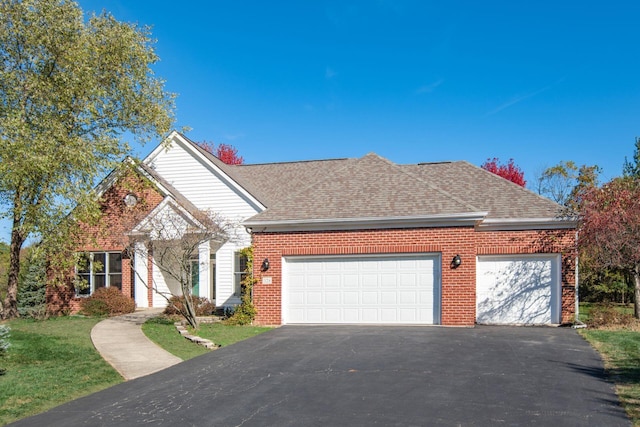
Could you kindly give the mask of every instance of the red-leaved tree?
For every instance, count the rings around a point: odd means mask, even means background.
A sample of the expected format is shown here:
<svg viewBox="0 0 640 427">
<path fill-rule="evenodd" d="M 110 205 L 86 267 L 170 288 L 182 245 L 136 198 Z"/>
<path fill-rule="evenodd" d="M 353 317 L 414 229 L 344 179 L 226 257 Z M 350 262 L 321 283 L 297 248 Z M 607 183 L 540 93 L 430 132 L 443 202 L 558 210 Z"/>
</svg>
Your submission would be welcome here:
<svg viewBox="0 0 640 427">
<path fill-rule="evenodd" d="M 196 142 L 196 144 L 206 151 L 220 159 L 223 162 L 229 165 L 241 165 L 244 161 L 243 157 L 238 155 L 238 150 L 231 145 L 222 143 L 217 145 L 217 148 L 214 143 L 204 141 L 202 142 Z"/>
<path fill-rule="evenodd" d="M 487 161 L 481 165 L 481 168 L 504 178 L 522 187 L 526 186 L 526 182 L 524 179 L 524 172 L 515 164 L 513 159 L 510 159 L 507 164 L 500 164 L 498 158 L 494 158 L 492 159 L 487 159 Z"/>
<path fill-rule="evenodd" d="M 635 318 L 640 319 L 640 180 L 633 177 L 626 177 L 614 179 L 600 188 L 594 187 L 585 190 L 581 196 L 579 238 L 579 245 L 581 253 L 588 257 L 596 268 L 617 270 L 629 275 L 634 279 L 634 294 L 635 298 L 634 311 Z"/>
</svg>

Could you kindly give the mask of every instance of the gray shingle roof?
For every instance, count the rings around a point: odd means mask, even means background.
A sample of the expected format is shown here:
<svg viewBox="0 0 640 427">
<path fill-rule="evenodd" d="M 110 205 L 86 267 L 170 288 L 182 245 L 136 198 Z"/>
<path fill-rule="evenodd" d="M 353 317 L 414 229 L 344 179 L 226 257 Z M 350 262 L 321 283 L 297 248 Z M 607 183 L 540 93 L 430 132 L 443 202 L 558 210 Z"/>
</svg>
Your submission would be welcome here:
<svg viewBox="0 0 640 427">
<path fill-rule="evenodd" d="M 346 159 L 253 165 L 227 166 L 234 178 L 266 206 L 267 210 L 253 217 L 250 221 L 295 221 L 336 219 L 408 217 L 434 215 L 452 215 L 487 211 L 487 218 L 499 219 L 552 218 L 557 217 L 560 206 L 553 202 L 502 178 L 464 161 L 405 165 L 398 165 L 375 154 L 369 154 L 359 159 Z"/>
<path fill-rule="evenodd" d="M 445 189 L 484 211 L 489 211 L 487 218 L 498 219 L 553 218 L 559 215 L 561 206 L 550 200 L 538 195 L 503 178 L 480 168 L 465 161 L 411 165 L 403 165 L 402 168 L 437 186 Z"/>
<path fill-rule="evenodd" d="M 190 142 L 213 163 L 266 207 L 265 211 L 253 217 L 250 221 L 292 221 L 370 218 L 391 218 L 436 215 L 452 215 L 482 212 L 488 212 L 486 218 L 511 220 L 537 218 L 556 218 L 562 208 L 557 204 L 509 181 L 464 161 L 399 165 L 372 153 L 358 159 L 339 159 L 246 165 L 228 165 L 186 138 Z"/>
<path fill-rule="evenodd" d="M 316 179 L 297 182 L 297 188 L 289 194 L 284 194 L 264 212 L 255 216 L 251 220 L 271 221 L 367 218 L 408 217 L 446 213 L 463 213 L 478 212 L 475 207 L 404 171 L 397 165 L 374 154 L 369 154 L 360 159 L 344 161 L 340 167 L 335 167 L 330 173 L 323 176 L 313 174 Z M 302 175 L 308 172 L 298 171 Z"/>
</svg>

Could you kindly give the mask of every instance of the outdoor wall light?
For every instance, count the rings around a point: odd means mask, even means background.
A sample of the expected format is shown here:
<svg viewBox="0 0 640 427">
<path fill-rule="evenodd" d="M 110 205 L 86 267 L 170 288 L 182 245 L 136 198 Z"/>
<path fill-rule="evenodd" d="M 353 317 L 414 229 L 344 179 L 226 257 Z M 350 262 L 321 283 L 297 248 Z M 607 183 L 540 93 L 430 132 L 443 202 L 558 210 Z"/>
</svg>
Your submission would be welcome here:
<svg viewBox="0 0 640 427">
<path fill-rule="evenodd" d="M 267 271 L 269 269 L 270 265 L 268 258 L 265 258 L 262 263 L 261 266 L 261 271 Z"/>
<path fill-rule="evenodd" d="M 462 262 L 461 258 L 459 254 L 456 254 L 453 258 L 451 263 L 451 267 L 454 268 L 456 268 L 460 266 Z"/>
</svg>

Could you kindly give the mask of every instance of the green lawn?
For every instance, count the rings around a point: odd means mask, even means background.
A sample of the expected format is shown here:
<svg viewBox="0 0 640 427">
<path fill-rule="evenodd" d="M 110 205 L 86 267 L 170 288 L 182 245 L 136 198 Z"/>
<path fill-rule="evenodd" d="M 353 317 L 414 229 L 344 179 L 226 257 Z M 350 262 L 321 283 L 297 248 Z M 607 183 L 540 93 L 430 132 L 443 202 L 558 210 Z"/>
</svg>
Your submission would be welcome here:
<svg viewBox="0 0 640 427">
<path fill-rule="evenodd" d="M 90 330 L 100 319 L 73 317 L 61 317 L 44 321 L 16 320 L 6 323 L 11 327 L 10 347 L 5 358 L 0 359 L 0 367 L 6 369 L 6 374 L 0 377 L 0 426 L 8 423 L 46 410 L 63 403 L 122 382 L 123 378 L 97 353 L 90 339 Z"/>
<path fill-rule="evenodd" d="M 185 360 L 212 351 L 187 340 L 178 333 L 172 321 L 161 318 L 148 320 L 143 326 L 143 331 L 147 337 L 166 350 L 179 357 Z M 229 326 L 218 323 L 213 324 L 201 324 L 197 334 L 200 337 L 208 339 L 221 346 L 227 346 L 239 341 L 246 339 L 267 331 L 272 328 L 267 327 L 245 326 Z"/>
<path fill-rule="evenodd" d="M 616 385 L 616 390 L 624 406 L 634 425 L 640 427 L 640 331 L 637 327 L 631 328 L 617 328 L 595 329 L 589 328 L 580 330 L 580 334 L 600 353 L 603 359 L 608 373 Z M 583 303 L 580 307 L 582 320 L 582 313 L 587 314 L 583 320 L 588 324 L 588 306 L 583 312 Z M 628 311 L 629 307 L 620 309 Z"/>
</svg>

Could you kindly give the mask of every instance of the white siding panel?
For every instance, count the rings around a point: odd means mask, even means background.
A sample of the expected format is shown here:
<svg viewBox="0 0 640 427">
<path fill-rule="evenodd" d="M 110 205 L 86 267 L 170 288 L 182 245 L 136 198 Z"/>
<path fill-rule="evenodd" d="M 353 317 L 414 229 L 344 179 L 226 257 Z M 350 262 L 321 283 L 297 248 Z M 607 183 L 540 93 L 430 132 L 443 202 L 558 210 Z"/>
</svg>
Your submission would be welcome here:
<svg viewBox="0 0 640 427">
<path fill-rule="evenodd" d="M 151 162 L 152 167 L 169 183 L 196 206 L 201 209 L 211 209 L 223 216 L 230 219 L 245 219 L 259 212 L 258 208 L 252 206 L 246 198 L 238 191 L 231 184 L 226 178 L 216 172 L 214 168 L 205 161 L 193 156 L 191 152 L 175 140 L 168 149 L 161 152 Z"/>
<path fill-rule="evenodd" d="M 159 267 L 154 262 L 152 267 L 153 269 L 152 275 L 153 281 L 153 286 L 152 307 L 167 307 L 167 301 L 162 295 L 166 295 L 169 299 L 172 294 Z"/>
<path fill-rule="evenodd" d="M 245 233 L 244 239 L 237 240 L 226 242 L 216 253 L 216 306 L 227 306 L 240 304 L 240 298 L 234 294 L 234 268 L 235 252 L 250 245 L 250 237 Z"/>
</svg>

